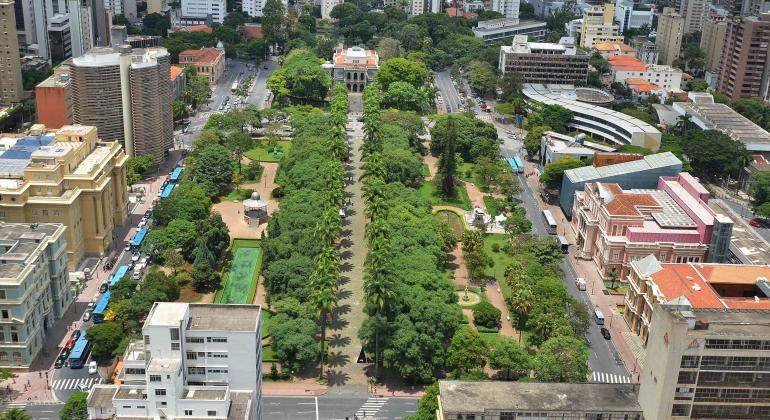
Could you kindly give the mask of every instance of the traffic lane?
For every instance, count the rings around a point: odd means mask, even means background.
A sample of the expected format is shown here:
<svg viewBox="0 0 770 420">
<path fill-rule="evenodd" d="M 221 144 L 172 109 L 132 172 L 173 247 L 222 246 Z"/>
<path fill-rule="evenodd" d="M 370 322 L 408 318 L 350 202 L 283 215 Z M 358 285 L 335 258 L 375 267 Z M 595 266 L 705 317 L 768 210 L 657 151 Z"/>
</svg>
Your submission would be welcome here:
<svg viewBox="0 0 770 420">
<path fill-rule="evenodd" d="M 59 419 L 59 414 L 64 404 L 30 404 L 23 408 L 34 420 L 52 420 Z"/>
<path fill-rule="evenodd" d="M 270 396 L 262 396 L 262 417 L 267 419 L 286 420 L 301 420 L 318 418 L 320 420 L 316 397 Z"/>
<path fill-rule="evenodd" d="M 267 80 L 279 66 L 271 61 L 264 61 L 259 69 L 253 85 L 246 102 L 256 105 L 260 109 L 264 108 L 265 103 L 264 102 L 267 97 L 268 91 L 266 84 L 267 84 Z M 266 65 L 267 69 L 264 68 Z"/>
<path fill-rule="evenodd" d="M 441 93 L 445 103 L 450 107 L 452 112 L 458 112 L 460 104 L 460 98 L 458 93 L 447 70 L 436 73 L 434 80 Z"/>
<path fill-rule="evenodd" d="M 747 222 L 748 222 L 755 217 L 751 208 L 747 206 L 737 202 L 733 201 L 726 197 L 721 197 L 722 201 L 732 210 Z M 763 227 L 754 227 L 747 223 L 750 228 L 754 230 L 754 232 L 765 240 L 770 242 L 770 229 Z"/>
</svg>

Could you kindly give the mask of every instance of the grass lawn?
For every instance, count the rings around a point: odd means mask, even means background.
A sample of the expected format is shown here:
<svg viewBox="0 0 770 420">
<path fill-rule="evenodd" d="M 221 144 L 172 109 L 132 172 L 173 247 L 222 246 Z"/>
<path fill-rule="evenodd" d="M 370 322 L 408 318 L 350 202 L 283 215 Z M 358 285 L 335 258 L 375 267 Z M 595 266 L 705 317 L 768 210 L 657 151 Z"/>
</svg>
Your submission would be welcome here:
<svg viewBox="0 0 770 420">
<path fill-rule="evenodd" d="M 503 294 L 506 299 L 510 298 L 511 294 L 511 290 L 510 289 L 504 280 L 504 271 L 511 259 L 510 255 L 509 255 L 502 250 L 503 246 L 509 242 L 508 236 L 504 234 L 487 234 L 485 237 L 484 246 L 486 253 L 493 259 L 493 266 L 486 269 L 484 273 L 487 276 L 491 278 L 495 278 Z M 501 249 L 497 252 L 493 252 L 492 248 L 493 244 L 497 244 Z"/>
<path fill-rule="evenodd" d="M 619 280 L 615 281 L 614 288 L 611 281 L 604 280 L 604 284 L 605 288 L 612 294 L 625 295 L 628 290 L 628 286 Z"/>
<path fill-rule="evenodd" d="M 473 163 L 465 162 L 457 168 L 457 173 L 460 179 L 464 181 L 469 182 L 473 184 L 483 192 L 487 192 L 489 190 L 478 177 L 475 171 L 475 164 Z M 468 175 L 470 171 L 470 177 Z"/>
<path fill-rule="evenodd" d="M 268 311 L 263 309 L 261 312 L 262 326 L 262 339 L 266 338 L 270 336 L 270 332 L 271 320 L 272 314 Z"/>
<path fill-rule="evenodd" d="M 460 216 L 453 212 L 448 210 L 442 210 L 435 213 L 434 216 L 438 221 L 448 224 L 458 238 L 461 236 L 464 229 L 464 223 Z"/>
<path fill-rule="evenodd" d="M 242 188 L 237 190 L 235 189 L 232 190 L 227 194 L 221 197 L 220 201 L 241 201 L 246 199 L 250 197 L 253 191 L 252 189 L 244 189 Z"/>
<path fill-rule="evenodd" d="M 267 345 L 262 347 L 262 361 L 265 362 L 279 362 L 276 355 L 272 348 L 271 344 Z"/>
<path fill-rule="evenodd" d="M 269 152 L 267 142 L 261 141 L 257 147 L 247 151 L 243 154 L 251 160 L 266 162 L 278 162 L 282 157 L 287 155 L 291 149 L 292 145 L 291 141 L 287 141 L 277 141 L 277 146 L 280 152 L 276 154 Z"/>
<path fill-rule="evenodd" d="M 466 190 L 463 188 L 457 188 L 457 192 L 456 197 L 446 200 L 439 196 L 436 186 L 431 182 L 423 182 L 418 191 L 420 195 L 429 201 L 431 205 L 442 205 L 459 207 L 465 210 L 471 210 L 472 206 Z"/>
<path fill-rule="evenodd" d="M 235 239 L 232 245 L 231 251 L 232 259 L 229 272 L 225 275 L 223 288 L 215 297 L 215 303 L 236 304 L 250 304 L 253 300 L 256 290 L 262 263 L 262 251 L 257 240 L 253 240 Z"/>
<path fill-rule="evenodd" d="M 190 303 L 199 302 L 203 298 L 204 294 L 199 293 L 194 290 L 191 285 L 191 282 L 187 282 L 187 283 L 180 285 L 180 293 L 178 301 L 181 302 L 186 302 Z"/>
<path fill-rule="evenodd" d="M 426 164 L 422 164 L 421 168 L 421 172 L 422 176 L 426 177 L 430 176 L 430 170 L 428 165 Z"/>
<path fill-rule="evenodd" d="M 493 216 L 493 217 L 499 214 L 498 202 L 497 201 L 494 197 L 488 196 L 484 196 L 483 199 L 486 208 L 489 215 Z"/>
</svg>

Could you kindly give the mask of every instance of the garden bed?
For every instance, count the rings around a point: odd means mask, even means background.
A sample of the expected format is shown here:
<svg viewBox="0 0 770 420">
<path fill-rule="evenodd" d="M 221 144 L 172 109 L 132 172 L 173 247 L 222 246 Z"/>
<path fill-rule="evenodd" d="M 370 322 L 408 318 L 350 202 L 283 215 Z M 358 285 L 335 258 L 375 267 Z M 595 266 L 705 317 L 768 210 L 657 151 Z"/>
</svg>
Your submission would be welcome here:
<svg viewBox="0 0 770 420">
<path fill-rule="evenodd" d="M 282 140 L 276 142 L 276 153 L 271 149 L 266 141 L 260 141 L 256 147 L 245 152 L 244 155 L 251 160 L 265 162 L 279 162 L 283 157 L 287 155 L 291 149 L 292 145 L 291 141 Z"/>
</svg>

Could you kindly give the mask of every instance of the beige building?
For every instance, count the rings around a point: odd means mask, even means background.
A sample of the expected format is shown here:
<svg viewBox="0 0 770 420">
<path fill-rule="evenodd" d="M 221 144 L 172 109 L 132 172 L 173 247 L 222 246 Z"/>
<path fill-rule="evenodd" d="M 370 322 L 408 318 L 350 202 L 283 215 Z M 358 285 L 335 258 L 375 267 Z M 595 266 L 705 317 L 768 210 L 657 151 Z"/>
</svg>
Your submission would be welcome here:
<svg viewBox="0 0 770 420">
<path fill-rule="evenodd" d="M 657 34 L 655 43 L 659 50 L 659 58 L 660 64 L 671 65 L 679 55 L 684 27 L 684 19 L 681 15 L 677 14 L 673 8 L 665 7 L 658 18 Z"/>
<path fill-rule="evenodd" d="M 67 125 L 54 132 L 48 132 L 43 125 L 35 125 L 25 134 L 0 134 L 0 142 L 10 147 L 0 155 L 0 220 L 15 223 L 60 223 L 66 226 L 65 234 L 69 267 L 76 270 L 85 255 L 103 255 L 113 238 L 115 226 L 123 224 L 128 214 L 128 202 L 125 165 L 127 158 L 118 142 L 105 142 L 98 138 L 97 129 L 91 126 Z"/>
<path fill-rule="evenodd" d="M 678 0 L 676 5 L 678 12 L 684 19 L 684 33 L 690 34 L 691 33 L 702 31 L 704 22 L 708 15 L 711 0 Z"/>
<path fill-rule="evenodd" d="M 614 4 L 606 3 L 603 5 L 591 5 L 584 10 L 580 41 L 580 46 L 584 48 L 591 49 L 597 43 L 623 43 L 623 37 L 619 32 L 619 26 L 614 24 L 614 14 L 615 8 Z"/>
<path fill-rule="evenodd" d="M 757 305 L 755 310 L 750 300 L 742 309 L 699 309 L 682 298 L 665 304 L 656 304 L 652 314 L 651 331 L 647 346 L 647 356 L 640 376 L 639 403 L 646 419 L 770 419 L 770 328 L 766 304 Z"/>
<path fill-rule="evenodd" d="M 18 102 L 22 99 L 23 91 L 20 56 L 16 28 L 15 11 L 14 0 L 0 0 L 0 104 L 6 104 Z"/>
<path fill-rule="evenodd" d="M 170 10 L 167 0 L 147 0 L 147 14 L 157 13 L 160 14 L 164 14 Z"/>
<path fill-rule="evenodd" d="M 642 420 L 642 410 L 637 400 L 637 385 L 630 384 L 578 383 L 554 383 L 440 380 L 439 388 L 437 420 L 456 420 L 575 419 Z"/>
<path fill-rule="evenodd" d="M 585 83 L 587 79 L 589 55 L 582 50 L 576 49 L 573 38 L 562 38 L 559 43 L 550 43 L 528 42 L 527 35 L 515 35 L 511 46 L 501 46 L 499 63 L 500 71 L 504 74 L 508 72 L 515 71 L 521 75 L 524 83 L 563 84 Z"/>
<path fill-rule="evenodd" d="M 57 223 L 21 224 L 0 222 L 0 315 L 0 368 L 28 369 L 37 355 L 43 347 L 47 329 L 54 325 L 55 321 L 61 318 L 76 296 L 68 283 L 66 243 L 64 239 L 65 226 Z"/>
<path fill-rule="evenodd" d="M 705 19 L 703 26 L 703 30 L 700 43 L 700 48 L 705 52 L 704 65 L 706 72 L 713 73 L 718 72 L 721 56 L 725 43 L 727 28 L 727 16 L 712 14 Z"/>
<path fill-rule="evenodd" d="M 225 54 L 224 50 L 216 48 L 202 48 L 198 50 L 185 50 L 179 53 L 179 65 L 194 65 L 198 75 L 207 77 L 211 85 L 216 84 L 224 73 L 225 65 Z"/>
</svg>

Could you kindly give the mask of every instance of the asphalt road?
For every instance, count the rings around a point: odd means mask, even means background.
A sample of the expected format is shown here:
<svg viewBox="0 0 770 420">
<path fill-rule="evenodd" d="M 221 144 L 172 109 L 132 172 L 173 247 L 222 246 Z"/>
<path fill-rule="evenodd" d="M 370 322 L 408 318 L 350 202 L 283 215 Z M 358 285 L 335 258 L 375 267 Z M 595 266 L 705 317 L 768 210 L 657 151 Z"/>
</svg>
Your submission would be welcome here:
<svg viewBox="0 0 770 420">
<path fill-rule="evenodd" d="M 257 77 L 255 79 L 247 99 L 248 103 L 256 105 L 260 109 L 265 108 L 265 101 L 268 95 L 268 90 L 266 86 L 267 79 L 271 76 L 273 71 L 279 67 L 279 66 L 271 61 L 267 61 L 260 64 Z M 266 65 L 267 69 L 264 68 Z"/>
<path fill-rule="evenodd" d="M 60 418 L 59 413 L 63 406 L 63 403 L 52 403 L 50 404 L 37 404 L 24 406 L 24 404 L 18 405 L 11 404 L 7 407 L 11 408 L 23 408 L 34 420 L 55 420 Z"/>
<path fill-rule="evenodd" d="M 273 420 L 306 420 L 310 419 L 325 420 L 351 420 L 365 416 L 382 420 L 392 420 L 403 419 L 415 413 L 419 399 L 407 397 L 394 397 L 374 398 L 333 395 L 327 395 L 319 397 L 281 397 L 275 396 L 263 397 L 263 407 L 262 412 L 263 418 Z"/>
<path fill-rule="evenodd" d="M 454 85 L 449 70 L 442 70 L 442 71 L 434 73 L 434 83 L 441 93 L 445 105 L 450 107 L 452 113 L 457 113 L 461 104 L 460 100 L 461 98 Z"/>
</svg>

